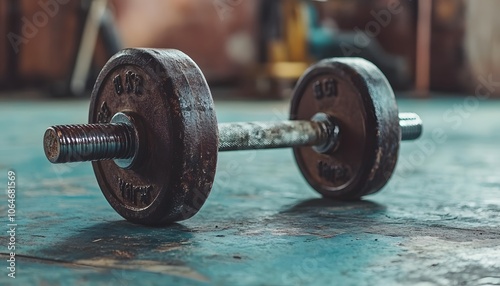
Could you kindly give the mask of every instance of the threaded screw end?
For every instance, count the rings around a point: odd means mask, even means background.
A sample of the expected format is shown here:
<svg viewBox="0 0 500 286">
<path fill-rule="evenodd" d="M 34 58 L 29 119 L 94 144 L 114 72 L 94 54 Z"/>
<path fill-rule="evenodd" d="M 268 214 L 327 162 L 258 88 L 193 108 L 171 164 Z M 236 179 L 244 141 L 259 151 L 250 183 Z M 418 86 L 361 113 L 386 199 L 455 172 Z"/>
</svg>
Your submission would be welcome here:
<svg viewBox="0 0 500 286">
<path fill-rule="evenodd" d="M 400 139 L 404 141 L 409 140 L 413 140 L 417 139 L 421 136 L 423 129 L 423 124 L 421 119 L 417 114 L 413 113 L 400 113 L 399 115 L 401 131 L 402 133 L 402 139 Z"/>
<path fill-rule="evenodd" d="M 78 162 L 117 159 L 128 159 L 134 156 L 135 144 L 133 128 L 124 123 L 111 123 L 107 124 L 64 125 L 49 127 L 46 131 L 44 137 L 44 149 L 46 156 L 50 162 L 57 163 Z"/>
</svg>

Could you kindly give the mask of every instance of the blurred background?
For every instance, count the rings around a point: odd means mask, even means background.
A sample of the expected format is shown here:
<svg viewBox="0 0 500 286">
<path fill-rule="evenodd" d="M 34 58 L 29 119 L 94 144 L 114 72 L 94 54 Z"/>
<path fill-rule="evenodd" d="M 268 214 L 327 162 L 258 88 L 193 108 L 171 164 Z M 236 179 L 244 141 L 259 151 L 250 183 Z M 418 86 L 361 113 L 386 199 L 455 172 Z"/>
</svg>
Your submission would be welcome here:
<svg viewBox="0 0 500 286">
<path fill-rule="evenodd" d="M 40 0 L 0 0 L 0 97 L 14 97 L 25 91 L 46 97 L 88 97 L 98 72 L 113 54 L 125 47 L 175 48 L 184 51 L 196 61 L 206 76 L 211 86 L 221 91 L 213 94 L 220 97 L 277 98 L 288 97 L 295 82 L 309 65 L 323 58 L 348 56 L 365 58 L 373 62 L 382 70 L 396 90 L 405 91 L 408 96 L 427 97 L 431 92 L 450 93 L 454 95 L 477 93 L 477 86 L 500 78 L 500 48 L 500 0 L 336 0 L 314 1 L 284 0 Z"/>
</svg>

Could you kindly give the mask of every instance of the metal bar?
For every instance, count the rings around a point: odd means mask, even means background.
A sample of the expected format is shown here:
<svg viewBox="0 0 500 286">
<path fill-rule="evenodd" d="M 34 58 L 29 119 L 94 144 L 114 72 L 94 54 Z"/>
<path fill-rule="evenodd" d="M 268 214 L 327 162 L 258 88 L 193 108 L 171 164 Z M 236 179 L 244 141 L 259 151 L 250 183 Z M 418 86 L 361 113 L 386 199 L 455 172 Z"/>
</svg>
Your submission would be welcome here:
<svg viewBox="0 0 500 286">
<path fill-rule="evenodd" d="M 337 137 L 331 136 L 331 132 L 328 132 L 328 128 L 334 128 L 325 122 L 318 121 L 298 121 L 262 122 L 253 122 L 223 123 L 219 124 L 219 151 L 247 150 L 252 149 L 267 149 L 291 147 L 304 146 L 318 146 L 326 144 L 328 140 L 336 140 Z M 402 141 L 414 140 L 420 137 L 422 132 L 422 122 L 419 116 L 414 113 L 399 113 Z"/>
<path fill-rule="evenodd" d="M 47 158 L 53 163 L 77 162 L 116 159 L 129 159 L 135 157 L 138 151 L 139 142 L 132 123 L 117 123 L 102 124 L 69 125 L 49 127 L 44 137 L 44 148 Z M 303 146 L 311 146 L 321 153 L 329 150 L 338 143 L 339 135 L 339 128 L 334 121 L 319 117 L 310 121 L 297 120 L 291 121 L 261 122 L 223 123 L 218 125 L 219 133 L 219 151 L 281 148 Z M 415 140 L 422 134 L 422 122 L 417 114 L 409 113 L 399 114 L 402 133 L 402 140 Z"/>
<path fill-rule="evenodd" d="M 223 123 L 219 124 L 219 151 L 280 148 L 298 146 L 311 146 L 323 144 L 328 138 L 327 133 L 322 131 L 324 123 L 311 121 L 282 121 L 280 122 L 252 122 L 230 123 Z"/>
</svg>

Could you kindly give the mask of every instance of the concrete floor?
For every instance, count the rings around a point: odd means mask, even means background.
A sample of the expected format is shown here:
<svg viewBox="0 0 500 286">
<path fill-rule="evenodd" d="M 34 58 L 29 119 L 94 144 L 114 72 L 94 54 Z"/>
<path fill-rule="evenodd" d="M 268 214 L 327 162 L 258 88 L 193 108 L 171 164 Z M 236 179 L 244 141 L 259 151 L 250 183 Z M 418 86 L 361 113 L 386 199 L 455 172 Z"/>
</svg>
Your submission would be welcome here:
<svg viewBox="0 0 500 286">
<path fill-rule="evenodd" d="M 390 182 L 382 191 L 359 202 L 338 203 L 322 199 L 305 182 L 294 163 L 291 150 L 246 151 L 220 154 L 216 181 L 211 195 L 199 214 L 189 220 L 165 228 L 148 228 L 127 223 L 109 206 L 97 186 L 90 164 L 50 165 L 44 156 L 41 141 L 45 128 L 53 124 L 86 122 L 88 101 L 52 102 L 1 102 L 0 173 L 5 184 L 7 170 L 15 170 L 18 182 L 17 201 L 16 280 L 7 277 L 8 242 L 6 222 L 0 238 L 0 285 L 170 285 L 174 284 L 209 285 L 500 285 L 500 137 L 500 102 L 461 98 L 419 101 L 400 100 L 400 111 L 416 111 L 425 122 L 425 134 L 418 143 L 403 143 L 397 170 Z M 219 121 L 273 120 L 287 118 L 288 106 L 283 102 L 216 102 Z M 6 216 L 7 202 L 0 204 L 0 213 Z"/>
</svg>

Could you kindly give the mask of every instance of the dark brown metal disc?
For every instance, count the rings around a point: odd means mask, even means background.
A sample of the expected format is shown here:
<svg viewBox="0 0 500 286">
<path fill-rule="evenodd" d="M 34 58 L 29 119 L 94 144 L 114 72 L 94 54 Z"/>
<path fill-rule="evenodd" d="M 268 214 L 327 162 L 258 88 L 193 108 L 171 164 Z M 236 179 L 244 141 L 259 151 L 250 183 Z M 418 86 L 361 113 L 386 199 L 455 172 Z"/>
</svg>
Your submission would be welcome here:
<svg viewBox="0 0 500 286">
<path fill-rule="evenodd" d="M 136 223 L 156 225 L 187 219 L 197 213 L 205 201 L 211 189 L 215 174 L 218 148 L 218 132 L 212 97 L 204 76 L 197 66 L 187 55 L 175 50 L 127 49 L 120 52 L 110 59 L 101 72 L 92 93 L 89 117 L 89 123 L 107 123 L 116 112 L 127 112 L 134 115 L 140 122 L 139 131 L 142 135 L 139 158 L 130 169 L 122 169 L 112 160 L 93 162 L 94 171 L 103 194 L 114 209 L 126 219 Z"/>
<path fill-rule="evenodd" d="M 386 183 L 392 174 L 397 160 L 401 135 L 398 116 L 398 110 L 393 92 L 386 78 L 378 68 L 366 60 L 355 58 L 336 58 L 321 61 L 310 68 L 300 79 L 295 89 L 291 109 L 291 120 L 308 120 L 320 112 L 333 116 L 337 120 L 340 130 L 340 141 L 337 148 L 325 154 L 319 154 L 310 147 L 294 147 L 294 155 L 301 171 L 308 183 L 317 191 L 326 197 L 341 199 L 354 199 L 380 190 Z"/>
</svg>

